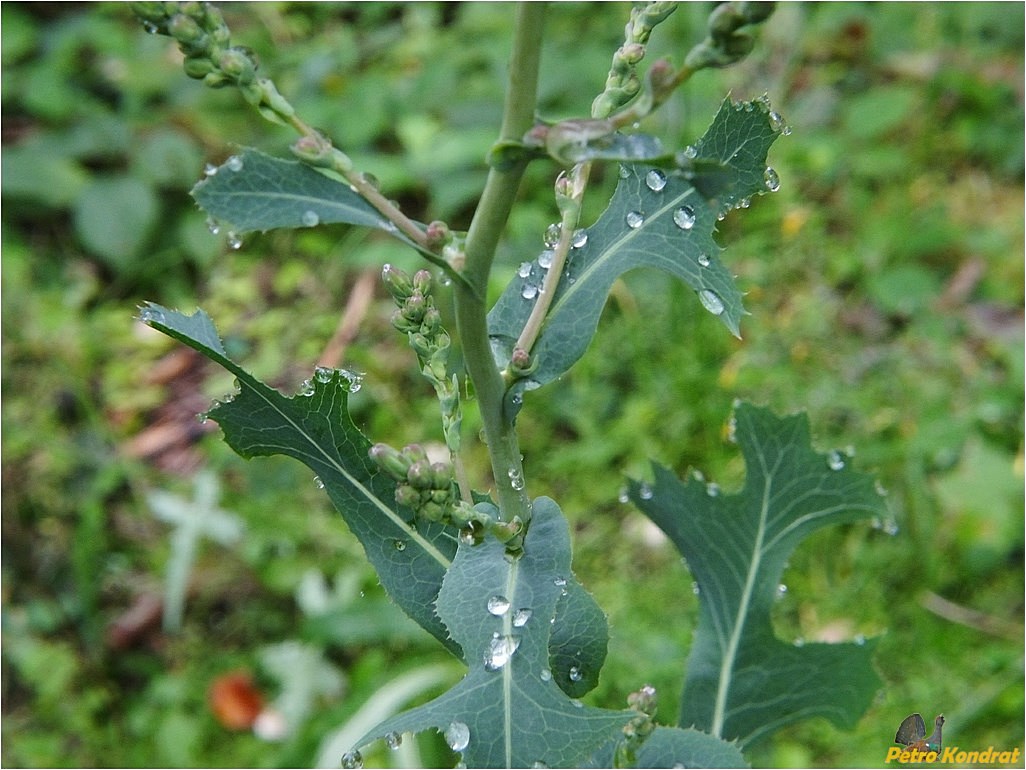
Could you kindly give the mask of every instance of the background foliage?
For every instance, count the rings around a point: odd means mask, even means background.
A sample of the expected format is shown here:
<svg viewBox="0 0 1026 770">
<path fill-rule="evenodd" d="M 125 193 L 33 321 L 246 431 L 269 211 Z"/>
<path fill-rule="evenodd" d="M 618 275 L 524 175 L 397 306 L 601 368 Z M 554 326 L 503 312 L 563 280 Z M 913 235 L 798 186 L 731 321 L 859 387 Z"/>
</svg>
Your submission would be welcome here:
<svg viewBox="0 0 1026 770">
<path fill-rule="evenodd" d="M 3 763 L 13 765 L 308 765 L 328 732 L 352 723 L 362 703 L 387 700 L 395 676 L 421 676 L 430 695 L 461 676 L 437 644 L 390 609 L 360 549 L 305 469 L 280 457 L 242 462 L 193 416 L 230 389 L 232 380 L 129 319 L 143 299 L 188 310 L 200 303 L 217 319 L 231 355 L 270 383 L 294 390 L 326 356 L 367 375 L 352 407 L 364 433 L 395 446 L 437 435 L 436 403 L 388 321 L 391 301 L 366 276 L 384 261 L 415 266 L 400 245 L 340 226 L 251 238 L 236 252 L 210 233 L 186 194 L 204 168 L 248 144 L 284 156 L 290 135 L 254 118 L 235 93 L 210 91 L 183 77 L 171 42 L 142 33 L 124 5 L 6 4 L 2 5 L 3 213 Z M 727 489 L 739 485 L 744 467 L 722 426 L 736 396 L 786 412 L 806 407 L 820 448 L 855 446 L 859 468 L 875 471 L 888 491 L 897 527 L 854 525 L 820 532 L 793 555 L 773 618 L 782 639 L 836 640 L 881 634 L 876 661 L 887 687 L 853 733 L 816 721 L 787 730 L 749 755 L 755 765 L 876 765 L 907 713 L 946 714 L 945 741 L 968 748 L 1023 746 L 1023 8 L 1003 3 L 780 6 L 751 57 L 739 68 L 702 74 L 654 120 L 653 130 L 691 141 L 703 132 L 728 88 L 740 99 L 767 92 L 795 130 L 772 150 L 783 189 L 720 224 L 725 261 L 748 292 L 741 342 L 730 337 L 684 287 L 642 270 L 615 285 L 594 346 L 560 383 L 528 399 L 519 424 L 534 493 L 556 497 L 573 524 L 577 575 L 611 616 L 610 660 L 587 704 L 615 708 L 647 681 L 660 692 L 659 720 L 672 722 L 696 609 L 670 619 L 662 600 L 691 581 L 670 545 L 617 497 L 624 474 L 645 475 L 649 455 L 681 475 L 693 466 Z M 325 129 L 415 217 L 465 227 L 496 129 L 510 9 L 503 4 L 260 4 L 227 6 L 229 24 L 312 123 Z M 587 114 L 620 37 L 626 4 L 553 5 L 543 63 L 541 112 L 545 118 Z M 215 505 L 243 524 L 238 539 L 200 539 L 190 573 L 182 631 L 164 634 L 147 613 L 182 549 L 151 506 L 157 489 L 178 494 L 183 515 L 195 509 L 204 467 L 221 482 Z M 212 682 L 243 669 L 296 727 L 281 743 L 228 730 L 207 704 Z M 495 297 L 553 219 L 550 167 L 537 163 L 529 173 L 492 291 Z M 706 7 L 684 6 L 654 36 L 650 57 L 683 52 L 699 37 Z M 440 742 L 427 739 L 370 761 L 448 761 Z M 484 452 L 470 459 L 477 486 L 486 485 Z M 593 218 L 604 207 L 600 183 L 586 201 Z"/>
</svg>

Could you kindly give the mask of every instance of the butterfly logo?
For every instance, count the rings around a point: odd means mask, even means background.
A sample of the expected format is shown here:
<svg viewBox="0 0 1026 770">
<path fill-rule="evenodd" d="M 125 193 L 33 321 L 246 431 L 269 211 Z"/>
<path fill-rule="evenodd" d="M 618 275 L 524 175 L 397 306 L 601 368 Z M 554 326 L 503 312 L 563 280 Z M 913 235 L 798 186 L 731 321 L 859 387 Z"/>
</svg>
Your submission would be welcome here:
<svg viewBox="0 0 1026 770">
<path fill-rule="evenodd" d="M 945 722 L 944 715 L 939 715 L 935 718 L 933 733 L 927 738 L 926 733 L 926 726 L 922 716 L 918 713 L 913 713 L 903 720 L 896 733 L 894 741 L 907 747 L 912 750 L 931 752 L 940 752 L 942 743 L 942 728 Z"/>
</svg>

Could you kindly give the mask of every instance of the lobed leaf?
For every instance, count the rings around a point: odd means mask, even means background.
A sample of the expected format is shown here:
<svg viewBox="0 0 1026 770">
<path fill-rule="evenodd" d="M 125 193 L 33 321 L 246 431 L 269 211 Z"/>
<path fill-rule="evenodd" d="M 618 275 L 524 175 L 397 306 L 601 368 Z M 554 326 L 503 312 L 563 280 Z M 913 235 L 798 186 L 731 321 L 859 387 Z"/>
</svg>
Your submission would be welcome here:
<svg viewBox="0 0 1026 770">
<path fill-rule="evenodd" d="M 433 728 L 445 733 L 468 767 L 576 766 L 619 732 L 635 712 L 590 708 L 576 702 L 559 688 L 549 667 L 551 623 L 570 578 L 570 541 L 567 523 L 555 502 L 545 497 L 534 500 L 532 522 L 525 539 L 524 554 L 518 559 L 507 559 L 502 544 L 490 537 L 477 546 L 461 545 L 438 595 L 437 612 L 457 642 L 467 652 L 468 672 L 464 680 L 435 700 L 383 722 L 358 741 L 359 747 L 391 733 L 418 732 Z"/>
<path fill-rule="evenodd" d="M 239 395 L 216 406 L 207 415 L 221 425 L 226 442 L 243 457 L 283 454 L 299 460 L 312 470 L 354 534 L 359 539 L 389 596 L 414 620 L 462 659 L 463 651 L 433 609 L 446 571 L 457 551 L 453 530 L 415 518 L 412 512 L 395 504 L 395 481 L 379 470 L 367 455 L 371 443 L 352 422 L 347 407 L 352 378 L 344 371 L 320 369 L 315 375 L 307 393 L 288 398 L 259 381 L 228 357 L 212 322 L 202 310 L 190 316 L 149 303 L 139 314 L 143 321 L 203 354 L 238 377 Z M 607 650 L 608 634 L 606 617 L 591 595 L 567 572 L 566 594 L 560 597 L 550 643 L 554 682 L 575 697 L 595 688 Z M 569 666 L 576 666 L 582 676 L 570 679 Z"/>
<path fill-rule="evenodd" d="M 713 238 L 718 215 L 757 193 L 765 192 L 766 154 L 779 132 L 770 122 L 768 105 L 762 100 L 734 105 L 727 99 L 704 136 L 695 146 L 694 157 L 682 157 L 680 168 L 665 170 L 640 166 L 621 166 L 620 181 L 605 213 L 586 231 L 587 241 L 571 252 L 543 326 L 531 353 L 538 363 L 530 378 L 519 385 L 520 389 L 536 387 L 559 377 L 582 356 L 594 335 L 603 306 L 614 281 L 626 271 L 641 267 L 658 267 L 692 286 L 707 309 L 715 313 L 736 336 L 743 310 L 741 293 L 718 255 L 721 250 Z M 499 365 L 506 366 L 514 344 L 531 312 L 545 275 L 544 252 L 523 275 L 517 274 L 489 314 L 488 324 Z"/>
<path fill-rule="evenodd" d="M 853 471 L 839 454 L 822 455 L 811 449 L 807 419 L 804 415 L 778 418 L 766 410 L 740 403 L 735 410 L 735 435 L 748 469 L 743 489 L 738 494 L 718 495 L 697 477 L 681 483 L 669 470 L 654 465 L 655 484 L 631 483 L 630 499 L 667 534 L 685 558 L 699 588 L 700 616 L 687 668 L 680 723 L 747 745 L 786 724 L 821 715 L 840 727 L 852 727 L 871 702 L 880 681 L 870 664 L 874 643 L 788 645 L 774 637 L 771 610 L 787 560 L 798 543 L 817 528 L 886 514 L 885 506 L 870 477 Z"/>
<path fill-rule="evenodd" d="M 736 743 L 724 741 L 709 734 L 690 728 L 657 726 L 637 751 L 637 757 L 634 768 L 667 768 L 676 767 L 699 768 L 744 768 L 749 766 Z M 617 744 L 621 742 L 621 738 L 605 746 L 585 763 L 584 767 L 597 768 L 613 767 Z"/>
</svg>

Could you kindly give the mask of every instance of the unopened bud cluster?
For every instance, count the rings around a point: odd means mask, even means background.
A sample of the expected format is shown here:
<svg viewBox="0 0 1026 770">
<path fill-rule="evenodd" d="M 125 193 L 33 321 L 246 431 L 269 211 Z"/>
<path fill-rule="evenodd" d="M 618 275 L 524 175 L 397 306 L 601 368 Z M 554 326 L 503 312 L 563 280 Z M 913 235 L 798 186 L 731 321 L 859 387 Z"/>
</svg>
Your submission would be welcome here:
<svg viewBox="0 0 1026 770">
<path fill-rule="evenodd" d="M 387 263 L 382 270 L 382 279 L 398 307 L 391 319 L 394 328 L 407 335 L 409 343 L 418 356 L 422 372 L 434 385 L 439 402 L 446 444 L 453 454 L 459 452 L 462 415 L 457 375 L 448 376 L 447 362 L 451 339 L 442 325 L 440 313 L 431 294 L 432 276 L 427 270 L 420 270 L 411 277 L 403 271 Z M 443 225 L 438 223 L 435 227 L 440 238 Z"/>
<path fill-rule="evenodd" d="M 614 54 L 604 90 L 594 101 L 592 107 L 592 117 L 605 118 L 626 104 L 638 94 L 641 89 L 641 83 L 637 74 L 637 65 L 644 57 L 648 40 L 654 27 L 668 17 L 676 8 L 677 3 L 656 1 L 632 9 L 630 19 L 625 29 L 625 42 Z"/>
<path fill-rule="evenodd" d="M 431 462 L 421 445 L 414 444 L 404 447 L 401 451 L 380 443 L 370 448 L 369 455 L 379 467 L 399 482 L 395 494 L 396 502 L 414 511 L 417 515 L 429 520 L 463 527 L 475 518 L 475 511 L 460 500 L 453 474 L 453 466 L 448 462 Z"/>
<path fill-rule="evenodd" d="M 143 22 L 148 31 L 170 36 L 176 40 L 185 57 L 184 70 L 189 77 L 203 80 L 206 85 L 216 88 L 232 85 L 239 87 L 247 101 L 256 106 L 269 119 L 283 121 L 294 116 L 294 108 L 279 93 L 271 80 L 257 76 L 258 63 L 255 55 L 249 48 L 230 45 L 230 32 L 219 10 L 206 2 L 136 2 L 131 5 L 135 13 Z"/>
<path fill-rule="evenodd" d="M 650 685 L 645 685 L 638 691 L 630 694 L 627 699 L 629 707 L 637 713 L 623 728 L 624 740 L 618 745 L 615 753 L 614 762 L 614 767 L 635 767 L 637 762 L 637 751 L 655 729 L 654 717 L 656 712 L 656 689 Z"/>
<path fill-rule="evenodd" d="M 710 15 L 708 22 L 708 37 L 690 51 L 685 61 L 685 66 L 693 70 L 711 67 L 722 67 L 727 66 L 741 59 L 749 53 L 754 46 L 754 27 L 763 22 L 771 15 L 774 9 L 774 2 L 726 2 L 716 7 Z"/>
</svg>

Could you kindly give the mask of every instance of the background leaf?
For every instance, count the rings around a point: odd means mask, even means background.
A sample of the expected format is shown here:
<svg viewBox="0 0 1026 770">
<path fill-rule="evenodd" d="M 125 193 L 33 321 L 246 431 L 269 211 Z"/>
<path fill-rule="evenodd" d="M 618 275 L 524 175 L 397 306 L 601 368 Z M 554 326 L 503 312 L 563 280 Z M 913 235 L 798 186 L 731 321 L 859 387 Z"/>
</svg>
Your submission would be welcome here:
<svg viewBox="0 0 1026 770">
<path fill-rule="evenodd" d="M 458 746 L 468 767 L 529 767 L 540 761 L 547 766 L 576 766 L 629 720 L 633 712 L 590 708 L 573 701 L 554 683 L 547 653 L 552 620 L 570 574 L 570 543 L 567 523 L 555 502 L 545 497 L 534 500 L 533 519 L 526 537 L 523 556 L 515 560 L 505 559 L 504 546 L 492 537 L 475 546 L 461 546 L 439 594 L 436 610 L 467 655 L 470 671 L 460 683 L 435 700 L 383 722 L 359 742 L 360 747 L 389 733 L 418 732 L 431 728 L 445 732 L 455 723 L 467 732 L 467 743 Z M 494 666 L 493 644 L 509 642 L 513 650 L 501 666 Z M 489 611 L 489 601 L 501 596 L 509 606 L 499 615 Z M 527 621 L 519 625 L 515 619 L 523 611 L 530 611 Z"/>
<path fill-rule="evenodd" d="M 606 297 L 615 280 L 622 274 L 637 267 L 656 267 L 677 276 L 695 290 L 705 307 L 719 317 L 731 332 L 738 336 L 743 300 L 731 274 L 717 257 L 721 250 L 713 238 L 718 214 L 760 192 L 765 192 L 766 152 L 779 134 L 770 123 L 768 105 L 761 101 L 733 105 L 726 99 L 703 138 L 695 146 L 696 159 L 686 159 L 687 170 L 669 171 L 641 166 L 622 166 L 618 184 L 608 208 L 586 232 L 587 242 L 572 251 L 539 337 L 531 352 L 539 361 L 528 388 L 544 384 L 561 375 L 582 356 L 594 335 Z M 500 361 L 506 361 L 531 312 L 546 271 L 541 265 L 544 253 L 510 283 L 489 315 L 489 330 Z"/>
<path fill-rule="evenodd" d="M 817 454 L 810 446 L 808 422 L 804 415 L 778 418 L 769 411 L 740 403 L 735 410 L 735 434 L 748 470 L 742 491 L 723 496 L 696 477 L 682 483 L 669 470 L 654 465 L 655 484 L 631 483 L 630 499 L 668 535 L 685 559 L 699 587 L 700 618 L 688 664 L 679 723 L 747 744 L 789 723 L 814 716 L 823 716 L 840 726 L 852 726 L 868 706 L 880 683 L 871 665 L 873 643 L 787 645 L 774 637 L 770 613 L 787 560 L 800 540 L 821 527 L 887 514 L 871 477 L 853 472 L 839 453 Z"/>
<path fill-rule="evenodd" d="M 676 767 L 699 768 L 737 768 L 749 766 L 737 745 L 694 729 L 674 727 L 658 726 L 637 751 L 637 758 L 634 768 L 665 768 Z M 614 767 L 615 747 L 622 741 L 618 740 L 606 746 L 586 763 L 585 767 L 602 768 Z"/>
</svg>

